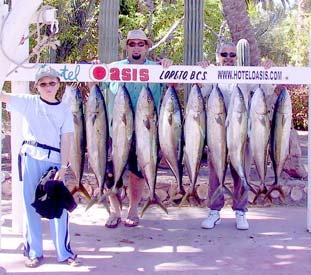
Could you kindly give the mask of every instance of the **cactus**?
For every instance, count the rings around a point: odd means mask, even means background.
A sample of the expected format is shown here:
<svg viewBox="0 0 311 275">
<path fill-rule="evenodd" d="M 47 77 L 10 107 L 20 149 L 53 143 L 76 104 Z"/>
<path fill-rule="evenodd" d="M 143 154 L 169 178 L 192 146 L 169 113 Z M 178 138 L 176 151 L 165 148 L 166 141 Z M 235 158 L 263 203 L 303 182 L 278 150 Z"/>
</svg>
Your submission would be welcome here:
<svg viewBox="0 0 311 275">
<path fill-rule="evenodd" d="M 240 39 L 237 44 L 237 65 L 240 66 L 250 66 L 250 49 L 249 42 L 245 39 Z"/>
</svg>

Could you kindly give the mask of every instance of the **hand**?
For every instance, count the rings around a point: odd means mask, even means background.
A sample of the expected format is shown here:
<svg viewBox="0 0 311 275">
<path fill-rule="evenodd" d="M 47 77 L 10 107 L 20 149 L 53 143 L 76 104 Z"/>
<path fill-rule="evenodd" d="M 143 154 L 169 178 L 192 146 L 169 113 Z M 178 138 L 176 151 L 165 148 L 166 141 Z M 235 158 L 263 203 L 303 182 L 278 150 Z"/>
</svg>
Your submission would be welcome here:
<svg viewBox="0 0 311 275">
<path fill-rule="evenodd" d="M 63 181 L 65 177 L 66 169 L 68 168 L 62 168 L 60 169 L 56 172 L 56 173 L 54 177 L 54 180 Z"/>
<path fill-rule="evenodd" d="M 94 59 L 89 62 L 92 64 L 101 64 L 101 61 L 98 59 Z"/>
<path fill-rule="evenodd" d="M 270 69 L 273 65 L 274 67 L 274 64 L 272 60 L 270 59 L 265 59 L 267 60 L 263 60 L 261 64 L 262 67 L 263 65 L 264 69 Z"/>
<path fill-rule="evenodd" d="M 156 63 L 160 64 L 165 68 L 167 68 L 173 64 L 172 60 L 171 60 L 167 58 L 164 58 L 162 59 Z"/>
<path fill-rule="evenodd" d="M 202 61 L 201 61 L 197 63 L 198 65 L 205 69 L 206 68 L 211 65 L 210 61 L 206 60 Z"/>
</svg>

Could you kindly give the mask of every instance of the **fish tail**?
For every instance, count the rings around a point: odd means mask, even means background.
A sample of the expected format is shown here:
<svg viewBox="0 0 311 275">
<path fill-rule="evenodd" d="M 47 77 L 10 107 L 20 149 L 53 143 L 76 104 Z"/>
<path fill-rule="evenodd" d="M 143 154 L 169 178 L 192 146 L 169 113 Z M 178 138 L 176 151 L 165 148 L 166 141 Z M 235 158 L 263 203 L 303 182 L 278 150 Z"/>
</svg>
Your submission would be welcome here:
<svg viewBox="0 0 311 275">
<path fill-rule="evenodd" d="M 228 195 L 232 198 L 233 196 L 233 194 L 231 190 L 224 184 L 223 185 L 223 192 Z"/>
<path fill-rule="evenodd" d="M 249 183 L 248 182 L 246 179 L 243 179 L 243 184 L 245 191 L 250 191 L 254 193 L 255 194 L 257 194 L 257 191 L 253 188 L 251 184 Z"/>
<path fill-rule="evenodd" d="M 182 207 L 182 206 L 187 199 L 188 201 L 189 195 L 190 197 L 190 192 L 188 191 L 186 192 L 185 192 L 184 196 L 183 196 L 181 201 L 179 205 L 179 208 Z"/>
<path fill-rule="evenodd" d="M 77 192 L 81 192 L 86 198 L 89 201 L 91 201 L 91 197 L 88 192 L 85 188 L 81 182 L 79 182 L 78 188 L 76 185 L 71 192 L 72 196 L 73 195 Z"/>
<path fill-rule="evenodd" d="M 260 195 L 262 194 L 266 195 L 268 192 L 268 190 L 265 184 L 262 184 L 258 189 L 258 190 L 252 202 L 252 204 L 256 204 L 256 202 Z M 272 203 L 272 199 L 270 194 L 268 194 L 267 198 L 269 199 L 270 203 Z"/>
<path fill-rule="evenodd" d="M 95 199 L 91 199 L 91 200 L 86 207 L 85 211 L 89 210 L 97 201 L 97 198 L 93 198 Z"/>
<path fill-rule="evenodd" d="M 151 205 L 155 204 L 159 206 L 166 214 L 168 214 L 168 210 L 167 209 L 163 204 L 157 195 L 155 194 L 153 199 L 151 198 L 149 198 L 149 199 L 145 204 L 141 212 L 141 216 L 142 218 L 145 212 Z"/>
<path fill-rule="evenodd" d="M 210 200 L 210 204 L 212 204 L 217 200 L 220 195 L 222 195 L 224 190 L 222 189 L 224 189 L 222 185 L 219 185 L 219 186 L 215 191 L 212 196 Z M 232 194 L 230 190 L 231 195 L 232 197 Z M 228 189 L 227 186 L 226 188 Z"/>
<path fill-rule="evenodd" d="M 270 198 L 268 199 L 271 201 L 272 201 L 271 197 L 271 193 L 275 190 L 279 192 L 281 196 L 282 201 L 284 202 L 285 200 L 285 196 L 284 192 L 282 188 L 279 184 L 273 184 L 273 185 L 269 190 L 265 196 L 264 199 Z"/>
</svg>

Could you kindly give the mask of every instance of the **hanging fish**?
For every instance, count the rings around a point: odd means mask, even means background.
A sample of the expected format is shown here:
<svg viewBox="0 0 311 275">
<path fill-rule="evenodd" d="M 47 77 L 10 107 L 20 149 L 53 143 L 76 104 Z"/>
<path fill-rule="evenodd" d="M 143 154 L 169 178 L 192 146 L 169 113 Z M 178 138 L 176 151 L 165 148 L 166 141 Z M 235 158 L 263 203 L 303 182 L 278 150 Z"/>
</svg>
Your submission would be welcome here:
<svg viewBox="0 0 311 275">
<path fill-rule="evenodd" d="M 230 163 L 235 170 L 239 176 L 242 182 L 243 186 L 245 190 L 241 196 L 247 196 L 247 191 L 251 191 L 255 194 L 257 193 L 252 186 L 248 182 L 245 170 L 245 154 L 247 138 L 247 111 L 243 95 L 239 87 L 234 85 L 234 89 L 231 96 L 230 103 L 226 120 L 227 141 L 228 153 Z"/>
<path fill-rule="evenodd" d="M 89 164 L 94 173 L 97 180 L 100 192 L 98 200 L 100 203 L 103 199 L 107 209 L 106 199 L 104 199 L 104 191 L 106 166 L 108 154 L 108 121 L 105 102 L 102 92 L 98 85 L 94 85 L 91 89 L 87 100 L 86 107 L 86 128 L 87 146 L 88 158 Z M 87 207 L 87 209 L 91 207 L 96 201 L 94 198 Z"/>
<path fill-rule="evenodd" d="M 225 123 L 227 114 L 223 95 L 217 84 L 215 85 L 212 90 L 208 98 L 207 105 L 207 135 L 208 157 L 211 165 L 213 166 L 219 182 L 219 186 L 212 195 L 210 199 L 211 204 L 221 195 L 225 192 L 232 197 L 232 193 L 224 184 L 227 166 L 227 158 L 228 152 L 226 144 L 226 130 Z"/>
<path fill-rule="evenodd" d="M 252 158 L 254 161 L 257 172 L 259 176 L 260 182 L 260 186 L 254 198 L 253 203 L 255 203 L 258 198 L 260 194 L 267 194 L 267 188 L 265 184 L 265 180 L 267 171 L 268 151 L 270 135 L 270 125 L 269 114 L 264 91 L 259 86 L 255 91 L 250 102 L 249 116 L 248 123 L 248 132 L 250 149 Z M 271 197 L 268 198 L 271 200 Z"/>
<path fill-rule="evenodd" d="M 292 104 L 291 99 L 289 93 L 287 89 L 283 89 L 279 95 L 275 104 L 275 106 L 272 121 L 271 132 L 271 136 L 270 151 L 273 168 L 275 176 L 275 182 L 270 188 L 265 197 L 266 198 L 270 195 L 272 191 L 276 190 L 280 192 L 282 199 L 285 200 L 285 195 L 280 185 L 279 180 L 282 171 L 287 157 L 289 153 L 289 143 L 290 135 L 292 120 Z"/>
<path fill-rule="evenodd" d="M 200 198 L 196 192 L 195 186 L 199 172 L 202 156 L 205 141 L 206 133 L 206 118 L 205 107 L 203 97 L 200 89 L 197 85 L 193 85 L 190 91 L 187 103 L 185 112 L 184 125 L 184 136 L 185 140 L 184 151 L 184 162 L 187 169 L 190 182 L 190 187 L 184 196 L 180 204 L 180 207 L 184 202 L 184 201 L 190 197 L 192 197 L 198 202 L 200 202 Z"/>
<path fill-rule="evenodd" d="M 169 87 L 164 95 L 160 110 L 158 131 L 159 133 L 159 142 L 163 157 L 169 166 L 175 177 L 177 182 L 177 187 L 176 194 L 182 190 L 183 190 L 182 183 L 182 176 L 183 172 L 182 165 L 183 140 L 182 123 L 182 112 L 179 100 L 176 91 L 174 87 Z M 173 200 L 176 195 L 172 193 L 171 200 Z"/>
<path fill-rule="evenodd" d="M 148 87 L 143 87 L 141 91 L 137 102 L 135 114 L 135 124 L 136 146 L 136 153 L 139 167 L 148 186 L 150 191 L 149 199 L 144 206 L 142 210 L 141 215 L 142 216 L 148 207 L 153 204 L 158 204 L 167 214 L 167 210 L 158 197 L 155 192 L 156 186 L 157 167 L 158 149 L 158 132 L 157 125 L 158 121 L 156 108 L 154 100 L 151 92 Z"/>
<path fill-rule="evenodd" d="M 66 85 L 64 95 L 63 93 L 62 101 L 68 105 L 73 115 L 74 127 L 74 136 L 73 141 L 70 146 L 70 157 L 71 169 L 74 173 L 77 184 L 71 192 L 73 196 L 77 192 L 82 192 L 89 201 L 91 198 L 81 181 L 83 175 L 85 158 L 86 146 L 86 138 L 85 121 L 83 109 L 83 102 L 82 95 L 79 89 L 76 85 Z"/>
<path fill-rule="evenodd" d="M 117 194 L 118 188 L 120 188 L 119 182 L 122 177 L 126 165 L 128 160 L 130 150 L 132 145 L 132 141 L 134 129 L 134 118 L 133 109 L 130 97 L 128 91 L 124 85 L 120 85 L 114 100 L 113 110 L 112 117 L 112 151 L 111 155 L 113 166 L 114 183 L 110 191 L 108 191 L 106 195 L 110 193 Z M 121 200 L 119 199 L 119 200 L 121 204 Z"/>
</svg>

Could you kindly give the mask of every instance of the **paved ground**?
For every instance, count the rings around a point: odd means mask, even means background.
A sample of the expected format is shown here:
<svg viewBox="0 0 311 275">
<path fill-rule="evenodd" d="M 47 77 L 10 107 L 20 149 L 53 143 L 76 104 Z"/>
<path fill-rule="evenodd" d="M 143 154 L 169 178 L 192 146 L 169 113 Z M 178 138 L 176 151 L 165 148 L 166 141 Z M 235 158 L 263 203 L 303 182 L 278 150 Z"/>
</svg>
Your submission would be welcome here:
<svg viewBox="0 0 311 275">
<path fill-rule="evenodd" d="M 235 223 L 234 214 L 229 207 L 221 211 L 222 223 L 212 230 L 205 230 L 200 228 L 200 223 L 207 213 L 206 209 L 195 207 L 169 207 L 169 216 L 154 206 L 148 209 L 138 228 L 127 228 L 122 225 L 116 229 L 108 229 L 103 226 L 107 215 L 106 209 L 95 206 L 85 213 L 84 206 L 80 205 L 70 216 L 71 226 L 72 248 L 79 255 L 83 262 L 82 266 L 76 268 L 56 263 L 54 249 L 50 239 L 47 221 L 43 221 L 45 229 L 44 240 L 45 259 L 42 266 L 35 269 L 24 268 L 24 259 L 22 255 L 22 240 L 21 236 L 12 232 L 11 228 L 10 201 L 3 201 L 2 249 L 0 253 L 0 274 L 67 274 L 186 274 L 243 274 L 311 274 L 311 233 L 306 231 L 307 211 L 305 207 L 282 207 L 250 208 L 248 214 L 251 229 L 247 231 L 239 231 L 235 229 Z"/>
</svg>

